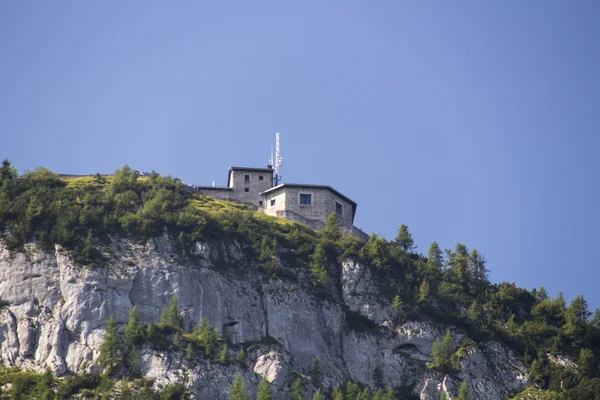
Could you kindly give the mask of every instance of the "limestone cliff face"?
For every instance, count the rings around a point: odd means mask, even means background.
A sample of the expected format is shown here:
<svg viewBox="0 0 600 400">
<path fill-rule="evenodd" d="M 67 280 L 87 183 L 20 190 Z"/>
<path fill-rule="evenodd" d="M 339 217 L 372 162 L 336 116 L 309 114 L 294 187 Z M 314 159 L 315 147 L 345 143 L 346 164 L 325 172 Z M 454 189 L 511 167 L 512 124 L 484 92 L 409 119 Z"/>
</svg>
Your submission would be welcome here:
<svg viewBox="0 0 600 400">
<path fill-rule="evenodd" d="M 348 260 L 343 263 L 340 271 L 331 272 L 327 290 L 316 293 L 304 269 L 299 269 L 297 282 L 267 279 L 251 260 L 246 260 L 236 243 L 218 244 L 197 243 L 195 251 L 199 261 L 181 261 L 166 236 L 139 246 L 126 240 L 114 240 L 106 268 L 92 270 L 74 264 L 66 252 L 58 246 L 54 252 L 40 251 L 31 246 L 23 253 L 12 253 L 0 244 L 0 298 L 11 304 L 0 311 L 0 357 L 3 364 L 42 370 L 49 366 L 58 375 L 95 370 L 107 318 L 113 313 L 118 323 L 124 324 L 133 305 L 137 305 L 143 323 L 158 322 L 161 310 L 176 293 L 188 330 L 205 317 L 235 344 L 249 344 L 247 366 L 233 365 L 225 366 L 203 361 L 192 366 L 180 353 L 159 352 L 144 346 L 137 355 L 141 371 L 147 378 L 154 378 L 159 386 L 171 382 L 184 382 L 201 398 L 226 399 L 232 380 L 239 372 L 252 399 L 261 375 L 274 384 L 276 399 L 287 399 L 292 371 L 308 372 L 315 358 L 321 357 L 324 387 L 341 383 L 349 377 L 373 387 L 373 369 L 380 368 L 386 385 L 411 387 L 415 394 L 426 400 L 438 399 L 442 389 L 454 398 L 462 380 L 467 381 L 475 399 L 504 399 L 507 394 L 522 390 L 529 384 L 525 369 L 509 350 L 494 342 L 479 344 L 462 358 L 462 372 L 448 376 L 426 369 L 433 342 L 442 337 L 447 328 L 430 322 L 408 322 L 396 327 L 392 322 L 394 312 L 375 283 L 368 267 Z M 348 323 L 349 314 L 367 317 L 375 328 L 356 332 Z M 453 330 L 457 347 L 464 337 L 463 333 Z"/>
</svg>

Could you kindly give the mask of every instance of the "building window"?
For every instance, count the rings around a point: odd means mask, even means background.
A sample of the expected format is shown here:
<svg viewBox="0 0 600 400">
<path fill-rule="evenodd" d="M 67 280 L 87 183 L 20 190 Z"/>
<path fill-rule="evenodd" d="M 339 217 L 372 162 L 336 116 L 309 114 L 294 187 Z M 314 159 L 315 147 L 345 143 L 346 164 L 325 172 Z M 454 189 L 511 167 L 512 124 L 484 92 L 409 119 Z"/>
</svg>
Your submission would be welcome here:
<svg viewBox="0 0 600 400">
<path fill-rule="evenodd" d="M 276 199 L 271 199 L 270 202 L 270 206 L 275 206 L 276 204 Z"/>
<path fill-rule="evenodd" d="M 259 202 L 259 206 L 263 206 L 263 201 L 259 201 L 258 204 Z"/>
<path fill-rule="evenodd" d="M 249 192 L 249 188 L 244 188 L 244 192 Z"/>
<path fill-rule="evenodd" d="M 260 182 L 261 181 L 263 180 L 263 176 L 261 174 L 259 177 Z"/>
<path fill-rule="evenodd" d="M 302 205 L 311 205 L 312 203 L 312 195 L 310 194 L 304 194 L 300 193 L 299 198 L 299 204 Z"/>
<path fill-rule="evenodd" d="M 335 204 L 335 210 L 337 214 L 341 216 L 342 214 L 342 204 L 341 204 L 336 201 Z"/>
<path fill-rule="evenodd" d="M 244 177 L 244 181 L 245 183 L 249 183 L 250 181 L 250 175 L 245 175 Z"/>
</svg>

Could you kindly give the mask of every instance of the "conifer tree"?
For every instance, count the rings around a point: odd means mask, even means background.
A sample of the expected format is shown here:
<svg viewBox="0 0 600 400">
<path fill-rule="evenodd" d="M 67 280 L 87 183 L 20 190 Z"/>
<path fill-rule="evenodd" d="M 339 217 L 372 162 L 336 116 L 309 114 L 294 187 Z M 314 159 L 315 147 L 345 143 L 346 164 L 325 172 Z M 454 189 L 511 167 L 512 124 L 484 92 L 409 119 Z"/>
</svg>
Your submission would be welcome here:
<svg viewBox="0 0 600 400">
<path fill-rule="evenodd" d="M 325 266 L 327 258 L 324 247 L 320 244 L 317 244 L 314 252 L 311 257 L 310 270 L 317 284 L 322 286 L 326 284 L 328 279 L 327 270 L 326 272 Z"/>
<path fill-rule="evenodd" d="M 141 329 L 141 325 L 139 321 L 137 305 L 135 305 L 130 312 L 129 317 L 128 323 L 124 326 L 124 333 L 125 343 L 129 346 L 134 345 L 138 338 L 140 334 Z"/>
<path fill-rule="evenodd" d="M 311 372 L 311 378 L 314 386 L 318 388 L 321 386 L 322 380 L 322 370 L 320 357 L 316 357 L 314 360 L 313 365 Z"/>
<path fill-rule="evenodd" d="M 452 335 L 449 329 L 448 329 L 445 336 L 444 336 L 443 340 L 439 340 L 434 342 L 432 347 L 433 363 L 433 367 L 439 367 L 443 365 L 448 362 L 452 353 Z"/>
<path fill-rule="evenodd" d="M 399 295 L 396 295 L 393 300 L 392 303 L 392 308 L 393 308 L 395 312 L 399 312 L 402 304 L 402 300 L 401 300 Z"/>
<path fill-rule="evenodd" d="M 488 282 L 488 275 L 489 271 L 486 267 L 486 262 L 484 257 L 475 249 L 473 249 L 470 255 L 470 263 L 473 276 L 477 280 L 481 282 Z"/>
<path fill-rule="evenodd" d="M 0 185 L 3 181 L 7 180 L 11 180 L 17 177 L 18 175 L 17 171 L 16 170 L 11 164 L 8 159 L 4 159 L 2 162 L 2 166 L 0 168 Z"/>
<path fill-rule="evenodd" d="M 227 364 L 229 361 L 228 347 L 227 344 L 224 344 L 224 346 L 220 354 L 218 361 L 222 364 Z"/>
<path fill-rule="evenodd" d="M 333 391 L 332 394 L 332 400 L 343 400 L 343 396 L 341 388 L 338 386 L 336 386 Z"/>
<path fill-rule="evenodd" d="M 443 258 L 443 254 L 437 242 L 434 241 L 431 245 L 428 251 L 428 258 L 427 262 L 430 267 L 435 271 L 441 271 L 444 262 Z"/>
<path fill-rule="evenodd" d="M 186 348 L 185 355 L 186 360 L 190 361 L 193 357 L 193 347 L 191 341 L 187 346 Z"/>
<path fill-rule="evenodd" d="M 177 298 L 174 294 L 169 305 L 169 306 L 162 309 L 161 315 L 161 324 L 164 325 L 170 326 L 174 328 L 181 329 L 183 326 L 183 319 L 180 314 L 178 304 Z"/>
<path fill-rule="evenodd" d="M 248 397 L 245 391 L 245 387 L 243 382 L 241 379 L 240 375 L 238 373 L 234 379 L 233 383 L 230 390 L 230 400 L 248 400 Z"/>
<path fill-rule="evenodd" d="M 323 397 L 322 397 L 320 389 L 318 389 L 312 398 L 312 400 L 323 400 Z"/>
<path fill-rule="evenodd" d="M 443 388 L 440 394 L 440 400 L 448 400 L 448 398 L 445 391 L 444 392 Z"/>
<path fill-rule="evenodd" d="M 118 334 L 116 325 L 113 314 L 108 319 L 105 329 L 105 332 L 100 350 L 100 354 L 98 360 L 98 364 L 109 376 L 114 374 L 117 372 L 117 368 L 121 361 L 122 353 L 122 341 Z"/>
<path fill-rule="evenodd" d="M 333 241 L 337 241 L 341 239 L 342 233 L 339 227 L 338 220 L 338 216 L 336 212 L 332 212 L 328 217 L 326 221 L 325 226 L 323 230 L 323 234 L 326 239 Z"/>
<path fill-rule="evenodd" d="M 272 400 L 272 392 L 271 385 L 268 380 L 263 377 L 260 382 L 258 386 L 257 393 L 257 400 Z"/>
<path fill-rule="evenodd" d="M 413 239 L 411 234 L 406 225 L 402 224 L 399 229 L 396 239 L 396 242 L 400 248 L 401 248 L 405 251 L 410 251 L 415 248 Z"/>
<path fill-rule="evenodd" d="M 208 340 L 210 332 L 211 332 L 212 328 L 207 318 L 203 317 L 199 325 L 195 327 L 194 332 L 196 335 L 199 341 L 204 342 L 204 343 Z"/>
<path fill-rule="evenodd" d="M 246 354 L 244 348 L 242 348 L 238 351 L 237 356 L 237 361 L 241 363 L 245 363 L 246 359 Z"/>
<path fill-rule="evenodd" d="M 419 290 L 419 294 L 418 303 L 422 303 L 426 302 L 429 298 L 430 287 L 428 281 L 424 279 L 420 286 Z"/>
<path fill-rule="evenodd" d="M 291 396 L 292 400 L 303 400 L 303 395 L 301 378 L 297 377 L 293 382 L 292 385 Z"/>
<path fill-rule="evenodd" d="M 458 400 L 469 400 L 471 399 L 471 395 L 468 389 L 467 385 L 465 381 L 463 381 L 459 389 L 459 393 L 457 399 Z"/>
</svg>

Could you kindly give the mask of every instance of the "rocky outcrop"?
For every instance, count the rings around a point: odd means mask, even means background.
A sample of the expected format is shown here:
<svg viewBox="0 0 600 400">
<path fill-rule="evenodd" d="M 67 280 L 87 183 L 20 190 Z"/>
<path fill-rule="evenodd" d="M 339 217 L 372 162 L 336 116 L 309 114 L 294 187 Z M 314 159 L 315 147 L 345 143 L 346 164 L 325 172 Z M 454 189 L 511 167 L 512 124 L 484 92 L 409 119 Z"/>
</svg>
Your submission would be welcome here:
<svg viewBox="0 0 600 400">
<path fill-rule="evenodd" d="M 349 378 L 374 387 L 373 371 L 379 369 L 385 385 L 406 386 L 422 399 L 438 399 L 441 390 L 454 397 L 462 380 L 466 380 L 474 394 L 473 399 L 504 399 L 507 394 L 522 390 L 529 384 L 524 367 L 507 349 L 495 342 L 480 344 L 462 357 L 462 372 L 446 376 L 427 368 L 433 342 L 442 337 L 446 329 L 431 322 L 410 321 L 394 327 L 394 311 L 381 293 L 368 267 L 351 260 L 343 262 L 339 271 L 339 281 L 318 292 L 300 267 L 297 280 L 267 279 L 253 261 L 246 259 L 237 243 L 197 243 L 193 260 L 180 258 L 166 235 L 142 245 L 116 238 L 105 254 L 108 261 L 105 268 L 93 269 L 74 264 L 68 253 L 58 245 L 54 252 L 43 252 L 30 245 L 23 253 L 12 253 L 0 245 L 0 298 L 11 304 L 0 311 L 0 360 L 6 365 L 17 365 L 38 370 L 48 367 L 60 376 L 70 372 L 97 371 L 96 364 L 107 318 L 112 314 L 118 323 L 124 324 L 132 307 L 137 305 L 142 323 L 158 322 L 162 308 L 176 295 L 185 321 L 185 328 L 190 329 L 206 317 L 234 347 L 244 344 L 248 351 L 246 366 L 236 363 L 226 366 L 206 361 L 191 363 L 181 354 L 154 350 L 144 346 L 136 356 L 143 376 L 155 379 L 158 386 L 182 381 L 201 398 L 225 399 L 234 376 L 239 373 L 251 395 L 262 377 L 272 382 L 277 400 L 288 397 L 290 381 L 295 372 L 308 375 L 316 357 L 321 359 L 324 387 L 336 385 Z M 355 329 L 349 321 L 350 314 L 369 320 L 372 325 L 368 330 Z M 464 333 L 453 329 L 456 348 L 464 338 Z"/>
</svg>

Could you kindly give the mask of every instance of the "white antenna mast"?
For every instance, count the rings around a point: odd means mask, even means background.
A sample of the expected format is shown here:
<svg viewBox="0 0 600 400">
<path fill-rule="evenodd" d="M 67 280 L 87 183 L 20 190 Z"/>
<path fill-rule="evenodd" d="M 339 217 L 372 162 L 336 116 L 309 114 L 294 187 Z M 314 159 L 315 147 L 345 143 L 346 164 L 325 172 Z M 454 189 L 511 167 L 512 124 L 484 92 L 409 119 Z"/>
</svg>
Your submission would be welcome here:
<svg viewBox="0 0 600 400">
<path fill-rule="evenodd" d="M 276 132 L 276 148 L 275 152 L 274 169 L 274 185 L 277 186 L 282 178 L 279 173 L 282 163 L 283 158 L 280 155 L 280 137 L 278 132 Z"/>
</svg>

